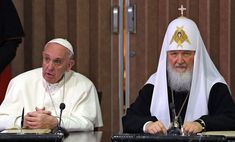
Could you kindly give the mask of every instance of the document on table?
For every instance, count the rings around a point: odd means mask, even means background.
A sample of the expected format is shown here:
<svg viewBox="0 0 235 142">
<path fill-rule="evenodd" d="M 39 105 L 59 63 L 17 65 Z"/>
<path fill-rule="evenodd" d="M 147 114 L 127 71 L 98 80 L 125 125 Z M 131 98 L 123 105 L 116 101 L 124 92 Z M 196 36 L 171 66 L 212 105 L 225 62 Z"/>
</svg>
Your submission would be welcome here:
<svg viewBox="0 0 235 142">
<path fill-rule="evenodd" d="M 35 134 L 39 134 L 50 133 L 51 131 L 51 129 L 18 129 L 15 128 L 11 129 L 6 129 L 1 132 L 2 133 L 17 133 L 21 134 L 19 133 L 24 134 L 28 134 L 26 133 L 30 134 L 29 133 Z"/>
<path fill-rule="evenodd" d="M 206 132 L 202 132 L 202 135 L 222 135 L 228 137 L 235 137 L 235 131 L 208 131 Z"/>
</svg>

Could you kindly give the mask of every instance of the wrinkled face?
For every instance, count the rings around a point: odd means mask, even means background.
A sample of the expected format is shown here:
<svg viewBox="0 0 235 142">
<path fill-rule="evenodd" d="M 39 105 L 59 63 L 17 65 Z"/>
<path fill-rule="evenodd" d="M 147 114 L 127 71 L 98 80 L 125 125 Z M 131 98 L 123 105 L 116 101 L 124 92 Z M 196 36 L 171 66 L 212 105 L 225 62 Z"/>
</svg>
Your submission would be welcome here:
<svg viewBox="0 0 235 142">
<path fill-rule="evenodd" d="M 42 66 L 43 70 L 43 76 L 46 81 L 53 84 L 59 82 L 62 77 L 66 71 L 69 71 L 72 67 L 74 63 L 74 61 L 73 60 L 69 58 L 69 53 L 68 49 L 59 44 L 55 43 L 48 43 L 45 47 L 43 53 L 42 52 L 43 60 Z"/>
<path fill-rule="evenodd" d="M 192 71 L 194 60 L 195 51 L 176 50 L 171 50 L 173 51 L 168 51 L 167 54 L 167 60 L 168 62 L 175 71 L 181 73 L 185 73 L 187 71 Z"/>
</svg>

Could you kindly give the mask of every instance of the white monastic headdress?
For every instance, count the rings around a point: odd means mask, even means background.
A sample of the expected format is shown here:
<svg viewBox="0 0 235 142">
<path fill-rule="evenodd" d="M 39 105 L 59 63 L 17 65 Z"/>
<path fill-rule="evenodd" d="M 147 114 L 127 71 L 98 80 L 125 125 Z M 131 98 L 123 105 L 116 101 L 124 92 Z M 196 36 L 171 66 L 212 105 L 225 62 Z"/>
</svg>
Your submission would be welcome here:
<svg viewBox="0 0 235 142">
<path fill-rule="evenodd" d="M 149 83 L 154 85 L 152 100 L 150 110 L 152 116 L 156 116 L 165 126 L 165 127 L 169 127 L 170 123 L 170 117 L 168 100 L 167 77 L 166 67 L 167 65 L 167 51 L 172 50 L 191 50 L 195 51 L 194 61 L 193 74 L 190 93 L 189 99 L 184 121 L 193 121 L 204 115 L 208 114 L 208 108 L 207 108 L 210 90 L 213 85 L 218 82 L 226 83 L 225 81 L 216 68 L 210 58 L 207 52 L 199 31 L 195 23 L 191 20 L 185 17 L 179 17 L 171 22 L 168 27 L 165 35 L 160 55 L 157 72 L 152 75 L 146 83 Z"/>
</svg>

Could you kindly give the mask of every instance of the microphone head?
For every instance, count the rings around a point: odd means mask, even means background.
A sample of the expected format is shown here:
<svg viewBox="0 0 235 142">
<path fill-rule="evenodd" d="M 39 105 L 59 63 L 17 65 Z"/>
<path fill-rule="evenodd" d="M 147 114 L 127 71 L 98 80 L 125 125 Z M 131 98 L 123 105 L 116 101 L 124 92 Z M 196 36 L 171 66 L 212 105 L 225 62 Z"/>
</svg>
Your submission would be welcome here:
<svg viewBox="0 0 235 142">
<path fill-rule="evenodd" d="M 61 110 L 65 109 L 65 104 L 63 103 L 60 104 L 60 108 Z"/>
</svg>

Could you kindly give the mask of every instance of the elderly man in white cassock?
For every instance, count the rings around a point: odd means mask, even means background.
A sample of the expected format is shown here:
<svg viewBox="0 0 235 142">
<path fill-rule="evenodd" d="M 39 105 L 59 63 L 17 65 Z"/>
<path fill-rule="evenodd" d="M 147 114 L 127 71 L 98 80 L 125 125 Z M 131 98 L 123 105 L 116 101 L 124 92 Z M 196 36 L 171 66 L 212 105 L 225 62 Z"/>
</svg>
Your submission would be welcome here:
<svg viewBox="0 0 235 142">
<path fill-rule="evenodd" d="M 91 81 L 83 75 L 72 70 L 71 69 L 74 64 L 73 56 L 74 54 L 72 45 L 67 40 L 60 38 L 55 38 L 47 43 L 44 48 L 42 55 L 43 57 L 42 68 L 39 68 L 28 71 L 17 76 L 10 81 L 5 98 L 0 107 L 0 130 L 24 127 L 22 128 L 36 129 L 43 128 L 52 129 L 56 128 L 60 121 L 60 104 L 64 102 L 65 106 L 62 114 L 61 127 L 63 127 L 69 131 L 85 131 L 94 130 L 94 128 L 103 126 L 100 107 L 97 92 L 95 87 Z M 22 110 L 24 110 L 24 117 L 22 117 Z"/>
<path fill-rule="evenodd" d="M 204 131 L 225 130 L 235 130 L 235 103 L 234 103 L 228 86 L 224 79 L 218 71 L 209 56 L 207 52 L 199 31 L 195 23 L 191 20 L 185 17 L 181 16 L 170 23 L 167 29 L 164 39 L 160 55 L 157 72 L 152 75 L 140 91 L 136 101 L 128 108 L 127 113 L 123 118 L 123 132 L 127 133 L 148 133 L 152 134 L 161 133 L 167 134 L 173 128 L 178 128 L 181 134 L 190 135 Z"/>
</svg>

